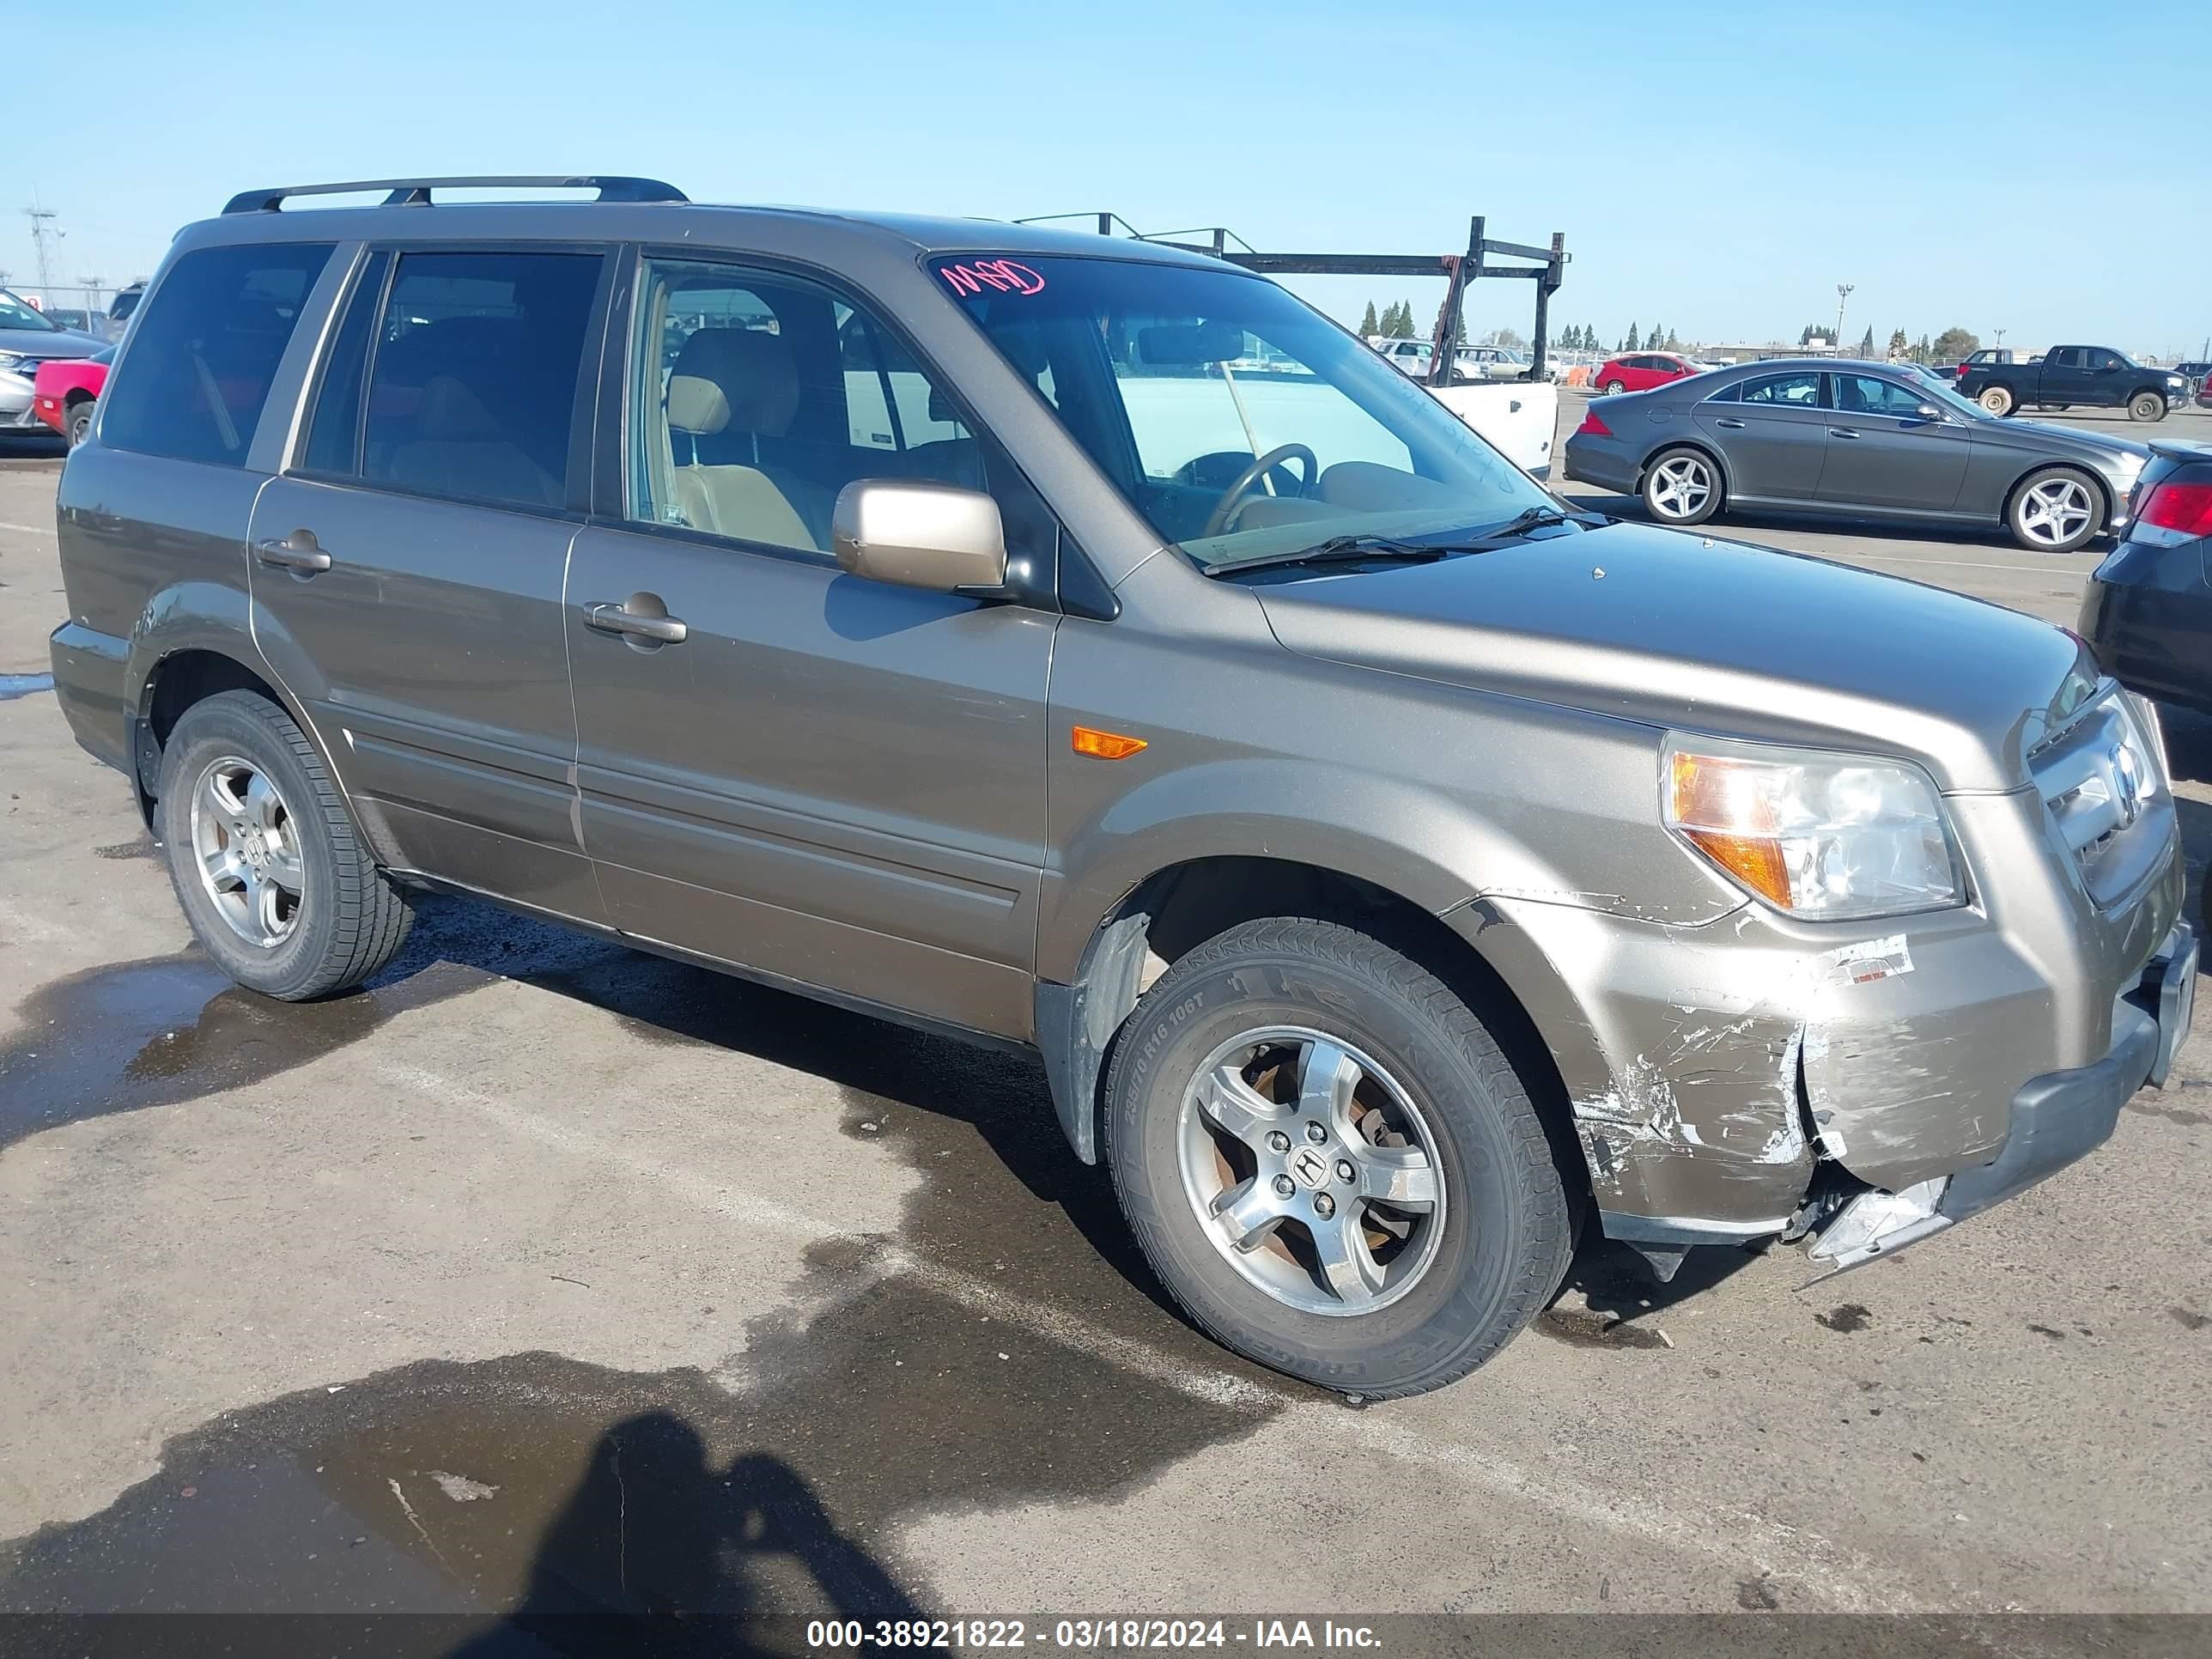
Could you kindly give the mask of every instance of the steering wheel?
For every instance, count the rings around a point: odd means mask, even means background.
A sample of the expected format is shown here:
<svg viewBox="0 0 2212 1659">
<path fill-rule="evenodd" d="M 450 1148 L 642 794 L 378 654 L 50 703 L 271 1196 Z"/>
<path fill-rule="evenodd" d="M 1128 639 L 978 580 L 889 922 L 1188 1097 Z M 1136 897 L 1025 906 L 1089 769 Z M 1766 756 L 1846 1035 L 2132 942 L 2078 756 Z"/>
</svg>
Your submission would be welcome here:
<svg viewBox="0 0 2212 1659">
<path fill-rule="evenodd" d="M 1222 534 L 1240 501 L 1272 467 L 1294 459 L 1301 460 L 1305 476 L 1300 494 L 1310 493 L 1318 479 L 1318 462 L 1313 452 L 1303 444 L 1293 442 L 1280 446 L 1256 458 L 1242 471 L 1218 500 L 1203 528 L 1200 539 Z"/>
</svg>

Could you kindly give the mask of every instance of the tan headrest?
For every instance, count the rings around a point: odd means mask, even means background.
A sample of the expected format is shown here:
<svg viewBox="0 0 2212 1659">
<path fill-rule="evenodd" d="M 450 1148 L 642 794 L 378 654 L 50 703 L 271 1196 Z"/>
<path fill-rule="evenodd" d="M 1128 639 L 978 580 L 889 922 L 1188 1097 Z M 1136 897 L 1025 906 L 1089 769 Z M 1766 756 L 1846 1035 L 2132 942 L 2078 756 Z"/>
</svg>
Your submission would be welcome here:
<svg viewBox="0 0 2212 1659">
<path fill-rule="evenodd" d="M 416 441 L 453 442 L 490 440 L 501 436 L 498 423 L 475 393 L 459 379 L 443 374 L 430 377 L 422 388 L 416 421 Z"/>
<path fill-rule="evenodd" d="M 751 329 L 708 328 L 694 332 L 681 349 L 668 386 L 667 409 L 671 426 L 695 434 L 714 434 L 730 428 L 770 436 L 784 435 L 798 410 L 800 391 L 796 363 L 789 347 L 776 335 Z"/>
</svg>

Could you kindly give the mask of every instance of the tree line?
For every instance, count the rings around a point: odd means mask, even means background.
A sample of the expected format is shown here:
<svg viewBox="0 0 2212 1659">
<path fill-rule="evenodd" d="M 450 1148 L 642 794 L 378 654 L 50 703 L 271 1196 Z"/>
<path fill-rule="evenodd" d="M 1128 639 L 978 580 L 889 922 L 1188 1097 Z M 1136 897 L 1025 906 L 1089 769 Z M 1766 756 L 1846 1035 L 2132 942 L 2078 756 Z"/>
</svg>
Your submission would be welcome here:
<svg viewBox="0 0 2212 1659">
<path fill-rule="evenodd" d="M 1595 353 L 1685 349 L 1676 331 L 1656 324 L 1645 331 L 1634 324 L 1608 348 L 1592 325 L 1571 325 L 1553 333 L 1551 349 Z M 1932 337 L 1923 332 L 1916 343 L 1900 328 L 1892 331 L 1885 355 L 1889 358 L 1923 363 L 1954 363 L 1979 348 L 1978 336 L 1956 325 Z M 1399 301 L 1379 310 L 1371 300 L 1366 305 L 1359 331 L 1363 337 L 1395 339 L 1428 337 L 1431 330 L 1417 324 L 1410 301 Z M 1833 325 L 1813 323 L 1801 330 L 1799 345 L 1835 345 L 1838 331 Z M 1871 361 L 1877 356 L 1875 331 L 1869 324 L 1857 343 L 1855 356 Z M 1511 329 L 1499 329 L 1485 337 L 1485 343 L 1522 345 L 1522 337 Z M 1456 343 L 1464 343 L 1464 327 L 1462 324 Z"/>
</svg>

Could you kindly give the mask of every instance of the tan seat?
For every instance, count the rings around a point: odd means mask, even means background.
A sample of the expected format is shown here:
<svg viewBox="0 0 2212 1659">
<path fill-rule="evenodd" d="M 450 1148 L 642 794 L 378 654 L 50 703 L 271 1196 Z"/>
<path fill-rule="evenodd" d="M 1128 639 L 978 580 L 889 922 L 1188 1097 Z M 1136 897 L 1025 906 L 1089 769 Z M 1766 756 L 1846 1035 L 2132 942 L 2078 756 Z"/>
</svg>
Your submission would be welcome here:
<svg viewBox="0 0 2212 1659">
<path fill-rule="evenodd" d="M 504 434 L 497 420 L 465 383 L 452 375 L 432 375 L 423 386 L 410 440 L 392 448 L 386 476 L 392 482 L 441 494 L 553 506 L 560 503 L 560 485 Z"/>
<path fill-rule="evenodd" d="M 671 428 L 692 435 L 688 461 L 672 467 L 673 504 L 693 527 L 776 545 L 825 550 L 834 493 L 817 483 L 759 463 L 759 441 L 785 436 L 799 407 L 800 388 L 795 360 L 785 341 L 764 331 L 709 327 L 693 333 L 680 350 L 667 387 L 666 410 Z M 750 440 L 754 464 L 702 464 L 696 460 L 696 439 L 726 433 Z"/>
</svg>

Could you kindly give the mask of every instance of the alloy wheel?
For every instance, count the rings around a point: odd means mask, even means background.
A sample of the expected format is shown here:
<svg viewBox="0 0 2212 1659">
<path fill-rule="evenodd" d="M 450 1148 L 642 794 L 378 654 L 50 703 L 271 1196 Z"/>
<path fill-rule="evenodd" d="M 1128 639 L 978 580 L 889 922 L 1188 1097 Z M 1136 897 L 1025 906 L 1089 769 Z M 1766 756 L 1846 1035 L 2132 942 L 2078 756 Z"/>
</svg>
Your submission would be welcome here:
<svg viewBox="0 0 2212 1659">
<path fill-rule="evenodd" d="M 1433 1132 L 1404 1088 L 1377 1061 L 1343 1041 L 1311 1028 L 1285 1025 L 1248 1031 L 1219 1046 L 1198 1071 L 1183 1102 L 1178 1128 L 1179 1165 L 1184 1193 L 1209 1243 L 1243 1278 L 1274 1299 L 1306 1313 L 1338 1316 L 1370 1313 L 1398 1301 L 1420 1281 L 1436 1259 L 1445 1221 L 1446 1196 Z"/>
<path fill-rule="evenodd" d="M 272 781 L 257 765 L 236 756 L 223 756 L 204 768 L 190 794 L 192 852 L 202 884 L 216 911 L 241 939 L 269 950 L 284 942 L 297 927 L 307 887 L 304 864 L 291 813 Z"/>
<path fill-rule="evenodd" d="M 2093 517 L 2094 507 L 2088 489 L 2077 479 L 2061 477 L 2046 479 L 2030 487 L 2022 499 L 2018 520 L 2025 538 L 2043 546 L 2059 547 L 2069 542 Z"/>
<path fill-rule="evenodd" d="M 1646 493 L 1653 507 L 1664 517 L 1680 519 L 1692 516 L 1703 507 L 1712 494 L 1712 478 L 1707 465 L 1695 456 L 1676 455 L 1658 464 Z"/>
</svg>

